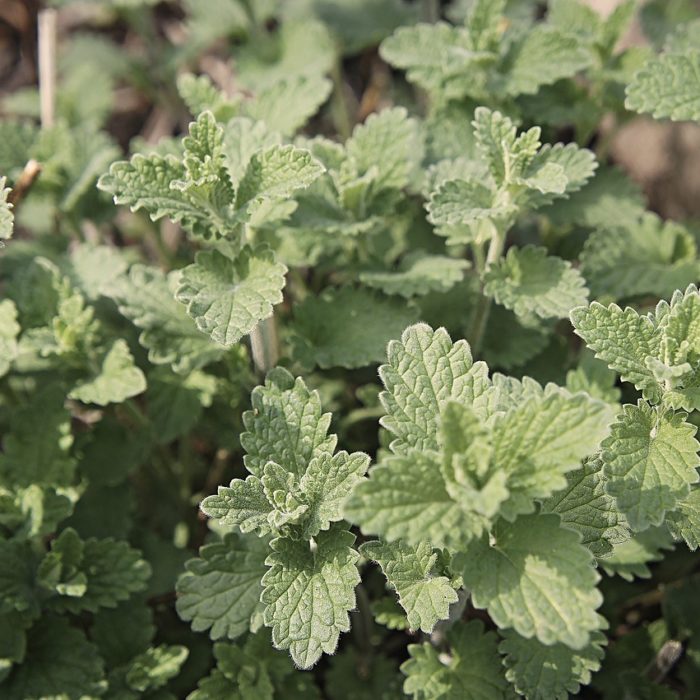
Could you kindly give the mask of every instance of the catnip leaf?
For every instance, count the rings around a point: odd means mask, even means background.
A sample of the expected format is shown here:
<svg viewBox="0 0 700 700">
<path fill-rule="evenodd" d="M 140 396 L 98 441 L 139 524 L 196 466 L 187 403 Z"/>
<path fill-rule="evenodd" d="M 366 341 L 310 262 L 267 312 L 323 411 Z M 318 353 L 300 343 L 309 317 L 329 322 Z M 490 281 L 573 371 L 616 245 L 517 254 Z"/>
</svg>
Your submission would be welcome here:
<svg viewBox="0 0 700 700">
<path fill-rule="evenodd" d="M 104 694 L 107 685 L 103 678 L 104 673 L 103 662 L 96 647 L 87 640 L 83 632 L 69 624 L 68 618 L 47 614 L 28 631 L 26 655 L 24 661 L 14 669 L 9 679 L 2 686 L 3 697 L 9 700 L 26 700 L 30 698 L 67 698 L 77 700 L 87 697 L 98 697 Z"/>
<path fill-rule="evenodd" d="M 294 191 L 308 186 L 324 172 L 324 167 L 307 151 L 291 145 L 272 146 L 253 155 L 248 163 L 244 174 L 240 181 L 236 195 L 236 208 L 240 209 L 254 200 L 289 197 Z"/>
<path fill-rule="evenodd" d="M 476 512 L 466 512 L 449 494 L 442 476 L 439 456 L 436 452 L 411 450 L 385 459 L 371 471 L 370 478 L 357 485 L 344 507 L 346 519 L 359 524 L 364 534 L 378 534 L 390 542 L 401 539 L 410 545 L 418 545 L 426 540 L 434 547 L 461 547 L 472 538 L 480 535 L 488 524 L 488 519 Z"/>
<path fill-rule="evenodd" d="M 471 406 L 478 412 L 485 407 L 485 393 L 490 385 L 487 366 L 482 362 L 474 363 L 469 345 L 464 339 L 453 343 L 444 328 L 434 330 L 425 324 L 417 324 L 405 329 L 400 340 L 390 341 L 387 351 L 388 362 L 380 367 L 379 373 L 386 389 L 380 397 L 387 414 L 381 421 L 382 426 L 393 434 L 392 451 L 403 454 L 409 448 L 420 450 L 437 449 L 437 430 L 440 413 L 446 402 L 452 400 Z"/>
<path fill-rule="evenodd" d="M 318 392 L 309 390 L 302 378 L 295 378 L 284 368 L 275 368 L 266 377 L 264 386 L 255 387 L 251 395 L 252 410 L 243 413 L 243 421 L 246 431 L 240 435 L 241 444 L 245 450 L 244 462 L 247 469 L 254 475 L 261 477 L 266 464 L 271 461 L 283 466 L 301 479 L 312 457 L 322 454 L 331 455 L 335 449 L 337 439 L 335 435 L 328 435 L 331 418 L 329 413 L 323 413 Z"/>
<path fill-rule="evenodd" d="M 142 393 L 146 388 L 146 379 L 143 373 L 135 364 L 126 341 L 118 338 L 98 361 L 102 363 L 92 377 L 79 381 L 69 393 L 69 397 L 86 403 L 92 403 L 103 406 L 112 403 L 120 403 L 128 398 Z"/>
<path fill-rule="evenodd" d="M 360 554 L 380 564 L 389 584 L 397 591 L 400 604 L 406 612 L 410 628 L 430 633 L 438 621 L 448 617 L 450 604 L 457 602 L 458 598 L 456 591 L 447 577 L 434 575 L 437 555 L 429 544 L 424 542 L 412 548 L 399 540 L 391 544 L 378 541 L 367 542 L 360 547 Z"/>
<path fill-rule="evenodd" d="M 427 207 L 429 214 L 429 220 L 434 224 L 451 226 L 459 224 L 472 224 L 485 219 L 497 220 L 506 218 L 514 212 L 513 208 L 508 204 L 495 201 L 493 191 L 482 183 L 474 180 L 449 180 L 439 185 L 437 189 L 431 195 Z"/>
<path fill-rule="evenodd" d="M 599 631 L 594 631 L 591 636 L 591 640 L 582 650 L 574 650 L 563 644 L 545 645 L 535 638 L 527 639 L 511 630 L 502 630 L 504 639 L 499 646 L 500 653 L 505 655 L 506 677 L 514 686 L 517 692 L 531 700 L 567 700 L 571 695 L 579 692 L 580 686 L 589 684 L 593 673 L 599 670 L 604 655 L 605 635 Z"/>
<path fill-rule="evenodd" d="M 536 315 L 541 318 L 567 318 L 571 309 L 587 302 L 587 291 L 584 280 L 578 271 L 572 267 L 570 263 L 554 256 L 549 256 L 544 248 L 529 245 L 521 248 L 510 247 L 506 256 L 489 267 L 484 277 L 485 283 L 485 293 L 493 297 L 500 304 L 514 311 L 519 317 L 526 318 Z"/>
<path fill-rule="evenodd" d="M 666 520 L 666 524 L 675 541 L 684 540 L 691 551 L 695 551 L 700 545 L 700 491 L 697 487 L 692 489 L 689 495 L 679 503 L 677 510 L 667 513 Z"/>
<path fill-rule="evenodd" d="M 332 81 L 319 75 L 300 75 L 286 77 L 259 91 L 252 99 L 241 105 L 246 115 L 254 119 L 263 121 L 269 129 L 287 135 L 293 134 L 299 129 L 317 112 L 319 108 L 328 98 L 332 90 Z"/>
<path fill-rule="evenodd" d="M 666 52 L 660 56 L 650 59 L 634 77 L 631 83 L 627 86 L 625 106 L 630 110 L 650 114 L 656 119 L 667 118 L 674 120 L 700 120 L 700 53 L 690 48 L 684 51 L 674 52 Z"/>
<path fill-rule="evenodd" d="M 309 296 L 295 308 L 294 333 L 294 353 L 301 361 L 310 365 L 316 364 L 324 369 L 335 367 L 357 368 L 383 360 L 387 343 L 394 338 L 398 338 L 405 327 L 416 319 L 417 311 L 398 298 L 388 298 L 363 288 L 344 287 L 339 289 L 328 289 L 319 297 Z"/>
<path fill-rule="evenodd" d="M 626 581 L 631 581 L 635 578 L 647 579 L 651 577 L 651 571 L 647 565 L 663 559 L 663 550 L 670 550 L 674 548 L 671 535 L 665 527 L 651 527 L 642 532 L 636 533 L 624 541 L 615 545 L 612 554 L 599 561 L 599 565 L 609 576 L 618 575 Z"/>
<path fill-rule="evenodd" d="M 663 522 L 665 512 L 674 510 L 690 491 L 690 485 L 698 481 L 697 468 L 700 464 L 698 453 L 700 445 L 695 438 L 696 428 L 685 421 L 683 415 L 653 408 L 641 400 L 637 405 L 625 405 L 612 427 L 610 437 L 603 442 L 601 455 L 607 480 L 606 491 L 616 499 L 618 508 L 624 513 L 633 531 L 640 531 Z"/>
<path fill-rule="evenodd" d="M 624 516 L 619 512 L 615 501 L 605 490 L 606 481 L 602 469 L 603 465 L 599 458 L 584 460 L 582 468 L 567 474 L 567 487 L 551 496 L 542 504 L 542 512 L 552 512 L 559 515 L 564 525 L 579 532 L 582 537 L 581 541 L 597 557 L 604 557 L 612 552 L 613 546 L 626 540 L 629 536 Z"/>
<path fill-rule="evenodd" d="M 70 265 L 66 272 L 70 280 L 88 300 L 92 301 L 96 299 L 122 276 L 127 271 L 127 263 L 123 255 L 115 248 L 104 245 L 96 245 L 82 244 L 72 249 L 70 257 Z"/>
<path fill-rule="evenodd" d="M 195 257 L 195 263 L 183 269 L 175 295 L 177 300 L 186 305 L 187 313 L 194 319 L 198 329 L 223 346 L 230 346 L 252 331 L 258 322 L 272 315 L 274 305 L 281 302 L 286 266 L 275 261 L 273 252 L 265 247 L 252 248 L 244 247 L 235 259 L 230 254 L 215 250 L 200 251 Z"/>
<path fill-rule="evenodd" d="M 582 649 L 589 643 L 590 634 L 600 626 L 596 610 L 603 598 L 595 587 L 599 577 L 592 566 L 592 555 L 579 541 L 579 534 L 560 526 L 558 517 L 550 514 L 522 515 L 513 523 L 499 520 L 488 538 L 475 539 L 459 557 L 465 587 L 471 591 L 474 607 L 486 609 L 498 627 L 511 628 L 527 639 L 535 637 L 545 645 L 561 643 L 575 649 Z"/>
<path fill-rule="evenodd" d="M 36 580 L 35 566 L 28 542 L 17 540 L 0 540 L 0 613 L 21 612 L 35 618 L 39 613 L 39 605 L 38 598 L 35 592 Z"/>
<path fill-rule="evenodd" d="M 265 625 L 272 628 L 273 644 L 280 649 L 289 649 L 293 660 L 302 669 L 311 668 L 324 652 L 330 654 L 335 651 L 340 633 L 350 628 L 348 611 L 355 607 L 354 587 L 361 581 L 356 564 L 359 555 L 352 549 L 354 535 L 337 526 L 327 531 L 320 532 L 312 547 L 305 541 L 277 538 L 270 543 L 272 551 L 265 563 L 270 567 L 262 580 L 264 588 L 261 600 L 266 606 L 264 614 Z"/>
<path fill-rule="evenodd" d="M 686 228 L 672 221 L 663 221 L 651 212 L 620 226 L 608 224 L 593 231 L 586 241 L 580 258 L 582 271 L 594 297 L 609 295 L 618 299 L 646 295 L 665 297 L 672 295 L 676 289 L 683 289 L 697 277 L 700 270 L 694 238 Z"/>
<path fill-rule="evenodd" d="M 507 484 L 511 497 L 501 508 L 501 513 L 511 521 L 516 514 L 533 512 L 534 499 L 546 497 L 566 486 L 566 473 L 577 468 L 583 458 L 596 452 L 601 441 L 609 432 L 609 425 L 612 415 L 608 405 L 582 394 L 572 396 L 563 391 L 528 399 L 495 420 L 493 427 L 493 464 L 508 475 Z"/>
<path fill-rule="evenodd" d="M 257 530 L 261 536 L 271 532 L 269 519 L 274 508 L 266 495 L 261 480 L 252 475 L 243 480 L 239 479 L 233 479 L 228 487 L 219 486 L 216 495 L 212 495 L 205 498 L 200 505 L 201 509 L 207 516 L 220 520 L 224 526 L 229 527 L 238 526 L 243 533 L 247 533 Z"/>
<path fill-rule="evenodd" d="M 423 154 L 424 148 L 418 122 L 408 116 L 406 109 L 402 107 L 396 107 L 371 114 L 363 124 L 357 126 L 345 145 L 346 153 L 360 178 L 374 169 L 374 185 L 379 189 L 400 189 L 408 185 L 417 175 Z"/>
<path fill-rule="evenodd" d="M 214 640 L 224 638 L 235 639 L 249 630 L 251 626 L 251 618 L 257 609 L 262 591 L 261 580 L 266 571 L 264 560 L 268 553 L 267 541 L 253 536 L 242 536 L 230 533 L 225 535 L 223 541 L 205 545 L 200 550 L 198 558 L 191 559 L 185 564 L 186 571 L 178 578 L 176 588 L 178 595 L 176 610 L 181 619 L 190 623 L 195 632 L 209 631 L 209 636 Z"/>
<path fill-rule="evenodd" d="M 0 377 L 4 376 L 9 370 L 14 359 L 18 353 L 18 347 L 17 338 L 20 331 L 20 327 L 17 321 L 17 309 L 13 301 L 9 299 L 0 300 Z"/>
<path fill-rule="evenodd" d="M 594 301 L 590 306 L 574 309 L 570 315 L 576 334 L 583 338 L 587 346 L 596 353 L 596 357 L 604 361 L 612 369 L 619 373 L 623 381 L 629 381 L 635 384 L 638 389 L 649 391 L 653 397 L 658 394 L 658 386 L 652 371 L 646 365 L 646 358 L 659 356 L 660 340 L 653 323 L 647 316 L 640 315 L 633 309 L 628 307 L 623 310 L 615 304 L 606 307 Z"/>
<path fill-rule="evenodd" d="M 150 648 L 135 658 L 131 663 L 126 675 L 126 682 L 130 688 L 141 693 L 161 688 L 172 678 L 178 674 L 189 653 L 188 649 L 181 645 L 163 645 Z"/>
<path fill-rule="evenodd" d="M 316 536 L 320 531 L 328 529 L 332 523 L 344 519 L 342 506 L 355 486 L 362 481 L 369 466 L 370 459 L 368 455 L 358 452 L 348 454 L 345 450 L 331 456 L 325 452 L 312 458 L 306 471 L 299 484 L 299 489 L 303 496 L 303 500 L 309 503 L 309 509 L 304 518 L 304 533 L 307 539 Z"/>
<path fill-rule="evenodd" d="M 573 76 L 591 64 L 591 54 L 576 36 L 545 25 L 537 25 L 527 33 L 521 41 L 514 44 L 505 59 L 503 69 L 503 89 L 509 96 L 535 94 L 541 86 L 552 84 L 561 79 Z"/>
<path fill-rule="evenodd" d="M 409 645 L 408 650 L 411 658 L 402 664 L 401 670 L 407 677 L 404 683 L 404 692 L 417 700 L 432 700 L 436 698 L 443 700 L 499 700 L 507 696 L 508 686 L 497 650 L 498 638 L 494 632 L 485 632 L 482 621 L 474 620 L 467 623 L 457 623 L 446 633 L 450 645 L 449 660 L 445 663 L 437 649 L 429 643 Z"/>
<path fill-rule="evenodd" d="M 8 200 L 11 191 L 9 187 L 5 187 L 6 181 L 6 177 L 0 177 L 0 241 L 9 239 L 12 235 L 14 226 L 14 215 L 12 209 L 12 205 Z"/>
<path fill-rule="evenodd" d="M 191 321 L 182 305 L 173 298 L 182 274 L 178 271 L 170 272 L 167 276 L 158 269 L 141 265 L 133 265 L 128 274 L 108 286 L 106 293 L 117 303 L 120 312 L 142 330 L 139 339 L 140 344 L 148 350 L 149 361 L 156 365 L 169 364 L 178 374 L 186 374 L 219 359 L 224 353 L 224 349 L 201 333 Z"/>
<path fill-rule="evenodd" d="M 396 271 L 370 271 L 360 272 L 359 279 L 363 284 L 380 290 L 389 295 L 395 294 L 408 299 L 434 292 L 446 292 L 463 279 L 464 272 L 469 266 L 468 261 L 451 258 L 446 256 L 426 255 L 418 251 L 403 258 Z"/>
</svg>

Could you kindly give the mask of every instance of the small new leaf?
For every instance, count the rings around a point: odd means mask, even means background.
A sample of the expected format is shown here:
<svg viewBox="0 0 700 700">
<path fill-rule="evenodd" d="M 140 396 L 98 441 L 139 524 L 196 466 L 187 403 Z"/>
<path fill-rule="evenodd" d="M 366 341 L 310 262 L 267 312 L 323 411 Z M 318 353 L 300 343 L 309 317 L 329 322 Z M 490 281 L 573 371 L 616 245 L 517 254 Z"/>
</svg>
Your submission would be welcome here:
<svg viewBox="0 0 700 700">
<path fill-rule="evenodd" d="M 397 592 L 400 604 L 406 612 L 410 629 L 431 633 L 437 621 L 448 618 L 450 605 L 458 600 L 457 593 L 447 576 L 437 576 L 434 572 L 437 555 L 426 541 L 412 548 L 400 540 L 391 544 L 378 541 L 367 542 L 360 547 L 361 554 L 379 564 L 389 583 Z"/>
</svg>

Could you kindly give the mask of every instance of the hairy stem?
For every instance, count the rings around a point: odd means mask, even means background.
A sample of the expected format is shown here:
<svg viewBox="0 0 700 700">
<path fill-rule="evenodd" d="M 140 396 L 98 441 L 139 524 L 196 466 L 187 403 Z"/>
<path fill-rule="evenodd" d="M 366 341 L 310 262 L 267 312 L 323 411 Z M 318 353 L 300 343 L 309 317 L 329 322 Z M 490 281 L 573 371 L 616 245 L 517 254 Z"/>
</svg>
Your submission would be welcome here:
<svg viewBox="0 0 700 700">
<path fill-rule="evenodd" d="M 264 375 L 277 364 L 279 357 L 279 346 L 277 330 L 274 315 L 273 315 L 259 322 L 255 329 L 251 332 L 250 337 L 252 357 L 256 371 Z"/>
<path fill-rule="evenodd" d="M 41 125 L 45 128 L 53 126 L 55 119 L 56 87 L 56 48 L 57 26 L 57 11 L 53 9 L 45 9 L 38 14 L 38 42 L 39 64 L 40 104 Z"/>
<path fill-rule="evenodd" d="M 473 321 L 469 339 L 474 353 L 477 353 L 480 349 L 490 313 L 492 302 L 491 298 L 484 294 L 483 273 L 487 271 L 491 265 L 501 257 L 505 242 L 505 232 L 496 231 L 490 242 L 485 262 L 481 276 L 482 280 L 481 285 L 481 294 Z"/>
</svg>

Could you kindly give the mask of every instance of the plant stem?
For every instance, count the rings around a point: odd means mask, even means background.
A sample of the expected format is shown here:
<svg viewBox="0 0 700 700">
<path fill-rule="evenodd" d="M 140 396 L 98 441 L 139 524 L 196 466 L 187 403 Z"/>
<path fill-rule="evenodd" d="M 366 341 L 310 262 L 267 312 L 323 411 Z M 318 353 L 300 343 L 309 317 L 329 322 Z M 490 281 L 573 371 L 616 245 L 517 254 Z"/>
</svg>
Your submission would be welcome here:
<svg viewBox="0 0 700 700">
<path fill-rule="evenodd" d="M 472 349 L 475 353 L 480 349 L 490 313 L 492 302 L 491 298 L 484 294 L 483 274 L 482 272 L 481 295 L 475 314 L 469 339 L 471 343 Z M 483 270 L 484 273 L 489 269 L 490 265 L 494 263 L 501 257 L 505 242 L 505 233 L 497 230 L 494 234 L 490 242 Z"/>
<path fill-rule="evenodd" d="M 423 9 L 424 21 L 431 23 L 437 22 L 440 18 L 440 0 L 423 0 Z"/>
<path fill-rule="evenodd" d="M 331 77 L 333 82 L 332 109 L 333 120 L 335 127 L 343 141 L 347 140 L 351 135 L 354 123 L 354 119 L 345 93 L 346 88 L 343 77 L 342 64 L 342 58 L 339 52 L 331 70 Z"/>
<path fill-rule="evenodd" d="M 39 65 L 40 103 L 41 126 L 45 128 L 53 126 L 55 119 L 56 85 L 56 47 L 57 25 L 57 11 L 53 9 L 43 9 L 38 16 L 38 43 Z"/>
<path fill-rule="evenodd" d="M 274 314 L 273 315 L 259 322 L 255 329 L 251 332 L 250 337 L 252 358 L 256 371 L 264 375 L 277 364 L 279 357 L 279 344 Z"/>
</svg>

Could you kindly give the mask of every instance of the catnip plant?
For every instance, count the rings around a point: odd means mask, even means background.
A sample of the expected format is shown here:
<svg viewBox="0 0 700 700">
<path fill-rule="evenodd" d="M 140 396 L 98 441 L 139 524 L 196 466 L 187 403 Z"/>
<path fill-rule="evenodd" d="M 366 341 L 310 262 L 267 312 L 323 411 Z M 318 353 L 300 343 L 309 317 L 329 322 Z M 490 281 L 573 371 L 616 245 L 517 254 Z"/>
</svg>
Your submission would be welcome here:
<svg viewBox="0 0 700 700">
<path fill-rule="evenodd" d="M 696 226 L 651 212 L 640 189 L 610 154 L 616 131 L 643 113 L 660 120 L 700 122 L 700 15 L 691 2 L 621 1 L 605 19 L 580 0 L 435 2 L 299 2 L 99 0 L 92 20 L 114 32 L 71 31 L 58 43 L 55 118 L 37 120 L 38 91 L 29 87 L 6 98 L 0 129 L 0 697 L 12 700 L 305 698 L 415 700 L 590 697 L 693 698 L 700 690 L 699 573 L 700 266 Z M 152 117 L 120 118 L 114 90 L 147 104 Z M 650 44 L 620 49 L 627 28 L 638 19 Z M 77 1 L 56 0 L 59 13 L 75 18 Z"/>
</svg>

